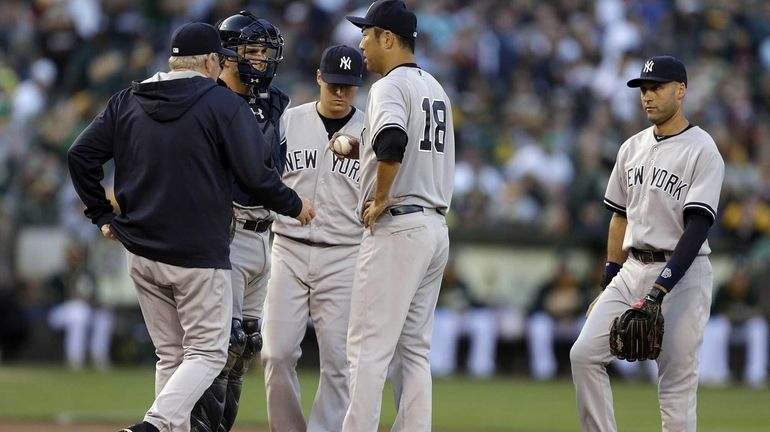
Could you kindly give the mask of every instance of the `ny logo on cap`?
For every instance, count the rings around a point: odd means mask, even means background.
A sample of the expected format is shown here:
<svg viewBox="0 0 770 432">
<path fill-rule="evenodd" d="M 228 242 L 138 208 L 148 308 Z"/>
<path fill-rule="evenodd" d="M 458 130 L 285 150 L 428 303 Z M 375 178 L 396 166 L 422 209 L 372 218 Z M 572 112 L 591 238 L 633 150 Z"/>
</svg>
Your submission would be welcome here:
<svg viewBox="0 0 770 432">
<path fill-rule="evenodd" d="M 344 56 L 340 58 L 340 63 L 339 68 L 342 69 L 351 70 L 351 58 L 347 56 Z"/>
<path fill-rule="evenodd" d="M 650 60 L 646 62 L 643 70 L 644 73 L 648 73 L 652 72 L 652 70 L 654 63 L 652 60 Z"/>
</svg>

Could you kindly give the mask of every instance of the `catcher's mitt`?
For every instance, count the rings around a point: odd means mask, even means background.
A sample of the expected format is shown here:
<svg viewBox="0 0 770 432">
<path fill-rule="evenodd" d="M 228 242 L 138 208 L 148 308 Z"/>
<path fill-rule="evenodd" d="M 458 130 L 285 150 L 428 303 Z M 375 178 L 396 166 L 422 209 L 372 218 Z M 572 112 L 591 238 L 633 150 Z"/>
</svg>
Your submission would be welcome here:
<svg viewBox="0 0 770 432">
<path fill-rule="evenodd" d="M 610 330 L 610 337 L 609 344 L 611 353 L 619 359 L 631 362 L 638 360 L 656 359 L 660 355 L 662 339 L 664 332 L 664 320 L 661 309 L 660 299 L 648 295 L 621 315 L 613 320 Z"/>
</svg>

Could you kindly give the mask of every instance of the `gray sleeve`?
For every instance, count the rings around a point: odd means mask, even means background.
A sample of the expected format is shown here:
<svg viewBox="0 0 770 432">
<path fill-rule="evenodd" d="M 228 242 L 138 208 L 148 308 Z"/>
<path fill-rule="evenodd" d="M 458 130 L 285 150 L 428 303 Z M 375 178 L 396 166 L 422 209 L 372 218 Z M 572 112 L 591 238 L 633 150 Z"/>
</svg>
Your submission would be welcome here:
<svg viewBox="0 0 770 432">
<path fill-rule="evenodd" d="M 375 142 L 379 133 L 384 130 L 390 128 L 398 128 L 408 134 L 408 117 L 406 100 L 402 89 L 389 80 L 381 80 L 372 87 L 370 94 L 370 106 L 379 108 L 370 113 L 370 122 L 372 142 Z"/>
<path fill-rule="evenodd" d="M 609 179 L 604 199 L 604 204 L 608 209 L 625 217 L 627 204 L 627 184 L 623 167 L 624 165 L 624 153 L 622 147 L 616 159 L 616 161 Z"/>
<path fill-rule="evenodd" d="M 718 204 L 724 176 L 725 165 L 715 146 L 708 151 L 701 154 L 696 164 L 692 179 L 692 183 L 687 192 L 683 209 L 683 213 L 692 212 L 692 211 L 706 215 L 712 224 L 716 219 L 716 211 Z"/>
</svg>

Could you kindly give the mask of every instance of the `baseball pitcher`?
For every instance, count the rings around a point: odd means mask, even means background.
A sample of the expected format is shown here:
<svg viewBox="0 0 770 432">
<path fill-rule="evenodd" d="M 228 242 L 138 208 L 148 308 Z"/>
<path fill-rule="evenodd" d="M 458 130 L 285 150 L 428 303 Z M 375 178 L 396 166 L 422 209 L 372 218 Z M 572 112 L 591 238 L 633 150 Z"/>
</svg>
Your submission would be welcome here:
<svg viewBox="0 0 770 432">
<path fill-rule="evenodd" d="M 343 422 L 342 432 L 373 432 L 377 430 L 380 415 L 382 391 L 389 367 L 397 409 L 397 417 L 392 431 L 431 431 L 431 378 L 428 358 L 434 314 L 442 276 L 449 254 L 448 231 L 445 216 L 450 204 L 454 179 L 454 136 L 450 99 L 435 78 L 417 66 L 414 56 L 414 45 L 417 34 L 416 16 L 399 0 L 378 0 L 370 6 L 365 17 L 346 17 L 362 30 L 361 50 L 364 54 L 368 70 L 384 76 L 372 86 L 368 95 L 364 127 L 358 152 L 361 160 L 361 192 L 357 211 L 365 226 L 357 264 L 352 294 L 347 349 L 348 362 L 350 366 L 350 403 Z"/>
</svg>

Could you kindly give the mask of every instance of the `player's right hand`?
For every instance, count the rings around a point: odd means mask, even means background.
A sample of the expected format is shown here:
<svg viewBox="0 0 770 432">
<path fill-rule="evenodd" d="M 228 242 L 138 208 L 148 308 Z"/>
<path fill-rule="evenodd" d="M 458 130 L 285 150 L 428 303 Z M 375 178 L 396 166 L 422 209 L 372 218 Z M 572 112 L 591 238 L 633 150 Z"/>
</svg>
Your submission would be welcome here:
<svg viewBox="0 0 770 432">
<path fill-rule="evenodd" d="M 301 226 L 304 226 L 310 223 L 315 216 L 315 211 L 312 202 L 306 198 L 302 197 L 301 199 L 302 203 L 302 209 L 299 215 L 294 218 L 299 221 Z"/>
<path fill-rule="evenodd" d="M 111 232 L 110 226 L 109 224 L 105 224 L 101 226 L 101 231 L 104 237 L 110 240 L 116 241 L 118 240 L 116 236 Z"/>
<path fill-rule="evenodd" d="M 329 147 L 334 154 L 340 159 L 359 159 L 360 142 L 358 138 L 346 133 L 342 133 L 338 131 L 333 134 L 328 144 Z M 343 155 L 335 152 L 334 149 L 333 144 L 336 138 L 341 135 L 345 135 L 349 139 L 352 149 L 347 155 Z"/>
</svg>

